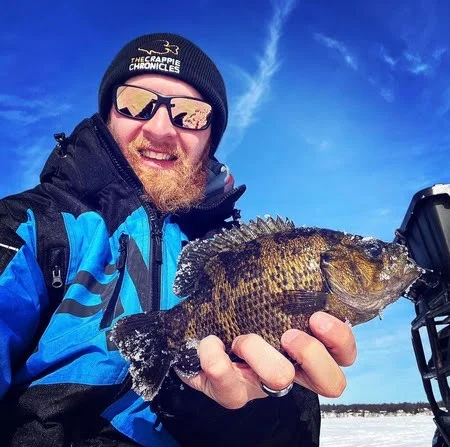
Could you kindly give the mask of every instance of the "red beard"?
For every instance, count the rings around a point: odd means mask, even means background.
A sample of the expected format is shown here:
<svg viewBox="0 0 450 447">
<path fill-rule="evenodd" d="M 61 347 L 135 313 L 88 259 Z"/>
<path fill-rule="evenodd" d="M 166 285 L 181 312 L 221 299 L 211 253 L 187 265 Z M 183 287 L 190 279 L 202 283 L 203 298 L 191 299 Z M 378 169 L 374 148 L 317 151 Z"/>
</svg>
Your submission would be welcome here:
<svg viewBox="0 0 450 447">
<path fill-rule="evenodd" d="M 208 141 L 205 147 L 202 158 L 194 165 L 179 146 L 163 146 L 155 144 L 143 137 L 138 137 L 126 146 L 122 143 L 120 137 L 113 127 L 108 125 L 109 129 L 119 145 L 125 157 L 144 186 L 146 198 L 159 210 L 165 213 L 171 213 L 177 211 L 186 211 L 203 201 L 207 179 L 208 153 Z M 142 165 L 142 156 L 139 151 L 152 148 L 177 156 L 173 169 L 166 169 L 162 170 Z"/>
</svg>

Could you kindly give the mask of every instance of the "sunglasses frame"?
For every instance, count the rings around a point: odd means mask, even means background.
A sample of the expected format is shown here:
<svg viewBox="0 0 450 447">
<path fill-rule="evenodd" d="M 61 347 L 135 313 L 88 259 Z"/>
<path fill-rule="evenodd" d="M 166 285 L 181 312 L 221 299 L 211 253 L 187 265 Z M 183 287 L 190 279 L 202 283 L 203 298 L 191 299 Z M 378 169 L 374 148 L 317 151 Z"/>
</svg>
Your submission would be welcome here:
<svg viewBox="0 0 450 447">
<path fill-rule="evenodd" d="M 206 130 L 211 125 L 213 114 L 213 106 L 207 101 L 198 98 L 187 96 L 169 96 L 163 95 L 150 89 L 139 86 L 127 84 L 120 84 L 113 89 L 113 103 L 116 110 L 119 114 L 133 120 L 146 121 L 151 120 L 158 110 L 161 105 L 166 105 L 166 107 L 170 121 L 175 126 L 185 130 L 191 130 L 195 131 Z M 147 91 L 154 94 L 157 98 L 154 109 L 148 118 L 134 117 L 128 115 L 120 111 L 117 104 L 117 98 L 118 100 L 117 92 L 120 87 L 130 87 Z M 171 99 L 190 99 L 207 104 L 212 108 L 206 125 L 200 128 L 188 128 L 178 124 L 173 120 Z"/>
</svg>

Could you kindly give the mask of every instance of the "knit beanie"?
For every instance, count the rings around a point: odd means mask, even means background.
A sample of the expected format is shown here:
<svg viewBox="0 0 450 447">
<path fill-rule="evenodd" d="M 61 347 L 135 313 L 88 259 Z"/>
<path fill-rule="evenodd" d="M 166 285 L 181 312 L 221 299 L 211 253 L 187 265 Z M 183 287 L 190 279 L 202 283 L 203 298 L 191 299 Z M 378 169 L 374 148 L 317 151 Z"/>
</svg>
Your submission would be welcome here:
<svg viewBox="0 0 450 447">
<path fill-rule="evenodd" d="M 158 74 L 182 80 L 193 87 L 202 95 L 203 99 L 212 105 L 211 143 L 210 156 L 213 156 L 218 146 L 226 127 L 228 114 L 226 91 L 223 79 L 214 62 L 198 47 L 190 41 L 178 35 L 165 33 L 157 33 L 142 36 L 135 39 L 124 46 L 115 57 L 106 71 L 100 84 L 98 100 L 99 104 L 99 113 L 105 122 L 110 112 L 113 100 L 112 96 L 114 87 L 133 77 L 143 74 Z"/>
</svg>

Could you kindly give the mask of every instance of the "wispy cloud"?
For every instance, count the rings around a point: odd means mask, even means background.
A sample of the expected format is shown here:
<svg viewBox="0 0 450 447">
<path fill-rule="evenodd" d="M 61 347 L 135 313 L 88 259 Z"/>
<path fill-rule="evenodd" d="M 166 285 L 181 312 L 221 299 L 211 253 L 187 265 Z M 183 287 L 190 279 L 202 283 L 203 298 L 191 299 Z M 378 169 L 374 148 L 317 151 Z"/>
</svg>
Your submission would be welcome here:
<svg viewBox="0 0 450 447">
<path fill-rule="evenodd" d="M 380 95 L 385 101 L 389 103 L 393 103 L 396 97 L 392 79 L 385 77 L 382 81 L 378 78 L 381 76 L 370 75 L 368 78 L 369 83 L 377 90 Z"/>
<path fill-rule="evenodd" d="M 392 25 L 395 29 L 398 36 L 405 45 L 405 49 L 402 54 L 402 62 L 401 69 L 419 77 L 427 77 L 436 75 L 438 69 L 442 59 L 447 52 L 446 40 L 444 40 L 442 32 L 446 27 L 444 17 L 440 17 L 439 1 L 434 0 L 428 1 L 408 1 L 408 7 L 398 8 L 397 12 L 393 14 L 393 21 Z"/>
<path fill-rule="evenodd" d="M 382 44 L 380 47 L 380 56 L 383 61 L 391 67 L 395 67 L 397 63 L 398 60 L 393 58 L 387 51 L 385 47 Z"/>
<path fill-rule="evenodd" d="M 450 87 L 446 88 L 448 89 L 445 89 L 442 95 L 441 101 L 441 105 L 438 110 L 438 115 L 442 116 L 448 113 L 450 109 Z"/>
<path fill-rule="evenodd" d="M 369 78 L 369 82 L 376 87 L 385 101 L 392 103 L 396 100 L 395 88 L 400 83 L 403 78 L 398 75 L 407 73 L 409 76 L 413 75 L 418 77 L 427 78 L 435 76 L 440 65 L 447 52 L 447 48 L 442 46 L 435 47 L 433 51 L 414 51 L 409 48 L 394 57 L 386 46 L 379 44 L 376 57 L 384 63 L 388 71 L 382 70 L 377 75 L 372 73 Z M 439 115 L 447 112 L 446 107 L 444 104 L 438 112 Z M 375 78 L 382 78 L 381 80 Z"/>
<path fill-rule="evenodd" d="M 328 173 L 335 173 L 347 166 L 348 160 L 341 147 L 339 139 L 335 131 L 332 127 L 322 127 L 324 128 L 315 130 L 311 128 L 306 129 L 299 134 L 302 140 L 308 146 L 307 150 L 311 157 L 312 162 L 314 166 Z"/>
<path fill-rule="evenodd" d="M 384 63 L 388 65 L 391 71 L 398 71 L 407 72 L 419 76 L 426 76 L 433 75 L 436 71 L 442 59 L 447 52 L 447 48 L 443 47 L 440 47 L 430 52 L 419 52 L 410 50 L 406 50 L 396 58 L 392 57 L 384 46 L 380 45 L 379 57 Z"/>
<path fill-rule="evenodd" d="M 439 48 L 434 51 L 432 55 L 434 59 L 440 61 L 443 55 L 447 52 L 447 48 Z"/>
<path fill-rule="evenodd" d="M 229 155 L 238 145 L 241 141 L 246 130 L 255 120 L 259 109 L 261 105 L 267 98 L 267 94 L 270 89 L 273 78 L 280 66 L 279 55 L 279 42 L 282 35 L 285 24 L 295 4 L 295 0 L 273 0 L 274 13 L 268 28 L 268 37 L 263 54 L 259 59 L 258 67 L 255 74 L 249 74 L 238 67 L 232 67 L 235 72 L 247 83 L 248 87 L 245 92 L 236 99 L 230 114 L 230 129 L 222 146 L 226 153 L 222 153 L 222 157 Z"/>
<path fill-rule="evenodd" d="M 323 138 L 317 139 L 309 137 L 305 137 L 305 140 L 307 144 L 311 146 L 319 153 L 327 153 L 330 151 L 332 144 L 330 140 L 325 138 Z"/>
<path fill-rule="evenodd" d="M 404 52 L 404 56 L 407 62 L 407 69 L 409 72 L 417 75 L 422 74 L 428 74 L 432 70 L 432 66 L 428 63 L 424 63 L 422 56 L 408 52 Z"/>
<path fill-rule="evenodd" d="M 71 108 L 70 104 L 60 102 L 53 98 L 47 97 L 37 99 L 33 99 L 5 94 L 0 94 L 0 118 L 20 124 L 31 124 L 45 118 L 58 116 L 67 112 Z"/>
<path fill-rule="evenodd" d="M 321 137 L 322 138 L 303 137 L 307 144 L 313 148 L 318 154 L 330 156 L 333 151 L 333 144 L 330 139 Z"/>
<path fill-rule="evenodd" d="M 320 33 L 315 33 L 314 36 L 315 40 L 316 40 L 324 45 L 329 48 L 337 51 L 342 57 L 347 64 L 354 70 L 358 70 L 358 65 L 356 57 L 354 56 L 342 42 Z"/>
<path fill-rule="evenodd" d="M 22 146 L 17 149 L 18 157 L 19 172 L 21 173 L 20 184 L 19 186 L 21 190 L 29 189 L 39 183 L 39 176 L 52 148 L 50 145 L 47 137 L 37 138 L 31 145 Z"/>
<path fill-rule="evenodd" d="M 397 327 L 394 326 L 394 320 L 373 322 L 371 325 L 371 331 L 363 331 L 359 328 L 355 331 L 357 339 L 360 356 L 367 365 L 378 362 L 383 358 L 387 358 L 394 355 L 405 355 L 406 350 L 412 351 L 412 347 L 410 339 L 410 321 L 406 319 L 396 322 Z M 389 310 L 389 318 L 391 314 Z"/>
<path fill-rule="evenodd" d="M 377 46 L 378 50 L 375 54 L 378 60 L 382 61 L 383 65 L 377 73 L 372 73 L 369 80 L 376 88 L 385 101 L 392 103 L 396 100 L 396 93 L 402 91 L 402 83 L 410 82 L 411 76 L 416 77 L 425 81 L 431 78 L 437 78 L 439 75 L 439 68 L 448 54 L 448 49 L 443 45 L 437 43 L 429 44 L 424 48 L 418 48 L 418 44 L 410 38 L 407 42 L 407 48 L 400 52 L 395 52 L 384 45 L 380 44 Z M 441 104 L 437 111 L 437 115 L 443 115 L 449 110 L 450 102 L 446 93 L 442 97 Z"/>
<path fill-rule="evenodd" d="M 377 216 L 383 217 L 387 216 L 391 214 L 392 210 L 388 208 L 381 208 L 374 211 Z"/>
<path fill-rule="evenodd" d="M 386 101 L 390 103 L 394 102 L 395 98 L 395 95 L 393 90 L 388 88 L 381 88 L 380 90 L 380 94 Z"/>
<path fill-rule="evenodd" d="M 15 123 L 19 123 L 23 125 L 27 125 L 35 123 L 41 119 L 40 115 L 33 114 L 27 111 L 15 110 L 0 110 L 0 119 L 11 121 Z"/>
</svg>

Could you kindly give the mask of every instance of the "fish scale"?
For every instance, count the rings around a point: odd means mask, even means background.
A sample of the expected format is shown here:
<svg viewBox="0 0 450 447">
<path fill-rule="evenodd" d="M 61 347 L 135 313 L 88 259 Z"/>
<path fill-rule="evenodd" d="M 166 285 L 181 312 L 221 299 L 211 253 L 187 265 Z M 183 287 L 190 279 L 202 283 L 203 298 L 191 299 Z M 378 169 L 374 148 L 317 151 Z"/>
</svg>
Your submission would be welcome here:
<svg viewBox="0 0 450 447">
<path fill-rule="evenodd" d="M 361 324 L 377 316 L 384 307 L 398 299 L 421 274 L 421 269 L 414 265 L 408 257 L 407 249 L 400 245 L 326 229 L 304 227 L 296 228 L 292 221 L 269 217 L 264 220 L 260 218 L 230 230 L 225 230 L 209 239 L 190 242 L 182 251 L 174 284 L 174 291 L 179 297 L 188 297 L 171 310 L 133 315 L 119 321 L 111 334 L 122 355 L 132 363 L 130 370 L 135 388 L 147 400 L 152 400 L 172 366 L 181 374 L 191 376 L 199 373 L 200 365 L 196 348 L 201 339 L 209 335 L 215 335 L 223 341 L 227 353 L 232 355 L 231 348 L 235 336 L 255 332 L 285 355 L 280 344 L 281 335 L 288 329 L 295 328 L 310 332 L 308 322 L 313 312 L 324 311 L 353 324 Z M 139 364 L 133 364 L 135 358 L 140 358 Z"/>
</svg>

